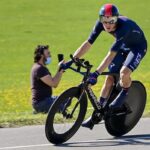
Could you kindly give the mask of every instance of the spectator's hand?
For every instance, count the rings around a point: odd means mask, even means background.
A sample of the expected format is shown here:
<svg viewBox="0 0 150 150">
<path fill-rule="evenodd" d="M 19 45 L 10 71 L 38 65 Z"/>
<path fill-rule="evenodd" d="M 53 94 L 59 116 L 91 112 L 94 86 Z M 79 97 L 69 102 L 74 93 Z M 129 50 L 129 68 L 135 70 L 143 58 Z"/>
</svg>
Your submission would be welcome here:
<svg viewBox="0 0 150 150">
<path fill-rule="evenodd" d="M 65 60 L 63 60 L 59 62 L 58 65 L 58 71 L 61 72 L 65 72 L 61 67 L 64 63 L 65 65 Z"/>
<path fill-rule="evenodd" d="M 88 80 L 88 83 L 92 85 L 95 85 L 97 83 L 97 79 L 100 74 L 96 71 L 94 73 L 90 73 Z"/>
<path fill-rule="evenodd" d="M 67 69 L 72 65 L 73 61 L 71 60 L 65 63 L 63 63 L 59 62 L 61 63 L 60 66 L 60 70 L 66 70 Z"/>
</svg>

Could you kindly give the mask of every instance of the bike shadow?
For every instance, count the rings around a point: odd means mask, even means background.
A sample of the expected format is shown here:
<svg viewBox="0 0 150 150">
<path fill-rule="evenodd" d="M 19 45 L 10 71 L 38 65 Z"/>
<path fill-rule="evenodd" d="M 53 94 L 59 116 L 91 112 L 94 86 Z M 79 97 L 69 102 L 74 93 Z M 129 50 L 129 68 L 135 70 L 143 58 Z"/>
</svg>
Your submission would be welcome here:
<svg viewBox="0 0 150 150">
<path fill-rule="evenodd" d="M 64 147 L 88 147 L 86 146 L 91 147 L 106 147 L 113 146 L 130 145 L 140 145 L 149 146 L 150 144 L 150 134 L 138 134 L 136 135 L 129 135 L 115 138 L 105 139 L 101 139 L 85 141 L 69 142 L 63 144 L 57 145 L 55 146 Z"/>
</svg>

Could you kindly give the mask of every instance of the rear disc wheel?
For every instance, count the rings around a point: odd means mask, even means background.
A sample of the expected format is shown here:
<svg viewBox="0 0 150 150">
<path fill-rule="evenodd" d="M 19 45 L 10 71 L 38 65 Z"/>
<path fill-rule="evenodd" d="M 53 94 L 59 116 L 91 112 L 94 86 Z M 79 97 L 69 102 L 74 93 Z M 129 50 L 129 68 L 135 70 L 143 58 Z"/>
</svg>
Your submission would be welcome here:
<svg viewBox="0 0 150 150">
<path fill-rule="evenodd" d="M 113 136 L 121 136 L 129 132 L 138 122 L 142 115 L 143 114 L 146 103 L 146 91 L 144 86 L 141 82 L 137 81 L 133 81 L 131 86 L 129 90 L 129 93 L 124 105 L 127 106 L 130 112 L 131 113 L 128 113 L 120 115 L 114 115 L 110 117 L 107 117 L 105 121 L 105 126 L 109 134 L 111 134 Z"/>
</svg>

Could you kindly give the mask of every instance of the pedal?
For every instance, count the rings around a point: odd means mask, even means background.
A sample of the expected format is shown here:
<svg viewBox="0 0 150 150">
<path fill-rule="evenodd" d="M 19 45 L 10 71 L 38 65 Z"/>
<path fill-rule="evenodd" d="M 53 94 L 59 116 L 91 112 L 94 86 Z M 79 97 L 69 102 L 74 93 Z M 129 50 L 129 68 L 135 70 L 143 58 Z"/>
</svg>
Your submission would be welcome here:
<svg viewBox="0 0 150 150">
<path fill-rule="evenodd" d="M 94 124 L 98 124 L 101 120 L 102 122 L 103 116 L 100 112 L 98 112 L 94 111 L 92 115 L 92 121 Z"/>
</svg>

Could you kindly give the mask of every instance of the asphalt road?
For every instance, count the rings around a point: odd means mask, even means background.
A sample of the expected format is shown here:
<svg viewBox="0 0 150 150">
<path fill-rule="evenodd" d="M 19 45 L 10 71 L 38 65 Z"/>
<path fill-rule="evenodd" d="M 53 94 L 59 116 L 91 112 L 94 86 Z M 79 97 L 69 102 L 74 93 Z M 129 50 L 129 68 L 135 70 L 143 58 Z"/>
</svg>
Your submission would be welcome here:
<svg viewBox="0 0 150 150">
<path fill-rule="evenodd" d="M 65 150 L 69 150 L 67 149 L 76 150 L 85 150 L 89 149 L 96 150 L 133 150 L 131 149 L 138 150 L 150 150 L 150 118 L 143 118 L 145 119 L 141 119 L 139 123 L 137 124 L 135 128 L 126 135 L 121 138 L 114 138 L 110 135 L 109 135 L 105 129 L 104 124 L 100 124 L 95 126 L 94 130 L 89 130 L 85 128 L 81 127 L 77 133 L 68 141 L 62 145 L 56 146 L 48 142 L 45 136 L 44 127 L 45 126 L 28 126 L 17 128 L 10 128 L 0 129 L 0 150 L 60 150 L 58 149 Z"/>
</svg>

